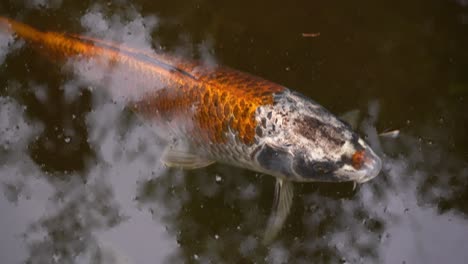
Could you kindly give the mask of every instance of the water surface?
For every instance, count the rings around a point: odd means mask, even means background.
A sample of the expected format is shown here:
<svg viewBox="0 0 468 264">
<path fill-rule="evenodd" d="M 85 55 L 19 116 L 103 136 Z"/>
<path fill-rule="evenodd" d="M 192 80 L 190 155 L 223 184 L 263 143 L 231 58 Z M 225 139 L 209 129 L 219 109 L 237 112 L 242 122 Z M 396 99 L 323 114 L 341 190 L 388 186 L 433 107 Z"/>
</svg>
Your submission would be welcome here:
<svg viewBox="0 0 468 264">
<path fill-rule="evenodd" d="M 0 3 L 0 13 L 45 30 L 78 33 L 111 40 L 142 49 L 173 53 L 186 58 L 199 59 L 209 64 L 222 64 L 258 75 L 305 94 L 337 114 L 358 108 L 364 115 L 360 129 L 383 158 L 385 168 L 377 178 L 354 189 L 352 184 L 295 184 L 296 194 L 291 214 L 277 240 L 267 248 L 260 243 L 271 206 L 274 178 L 222 164 L 188 172 L 164 167 L 158 162 L 162 149 L 150 128 L 102 89 L 89 90 L 89 84 L 71 71 L 66 63 L 54 63 L 7 34 L 0 34 L 0 258 L 5 263 L 335 263 L 464 263 L 468 256 L 468 125 L 467 99 L 468 87 L 468 6 L 466 1 L 342 1 L 326 3 L 318 1 L 188 1 L 125 1 L 6 0 Z M 376 140 L 376 132 L 400 128 L 402 136 L 395 140 Z M 108 85 L 115 85 L 120 82 L 110 79 Z"/>
</svg>

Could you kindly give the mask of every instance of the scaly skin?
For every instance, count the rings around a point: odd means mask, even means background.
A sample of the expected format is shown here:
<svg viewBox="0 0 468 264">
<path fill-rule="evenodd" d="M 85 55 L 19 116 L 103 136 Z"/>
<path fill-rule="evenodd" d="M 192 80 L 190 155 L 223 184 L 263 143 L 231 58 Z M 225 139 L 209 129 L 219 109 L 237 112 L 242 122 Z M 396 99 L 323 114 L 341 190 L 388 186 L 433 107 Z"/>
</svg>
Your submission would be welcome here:
<svg viewBox="0 0 468 264">
<path fill-rule="evenodd" d="M 64 59 L 76 57 L 98 59 L 128 67 L 128 72 L 137 72 L 145 76 L 149 82 L 153 81 L 167 88 L 155 90 L 144 96 L 144 100 L 130 103 L 130 107 L 138 113 L 149 119 L 159 119 L 163 118 L 169 120 L 178 116 L 190 116 L 193 122 L 192 132 L 199 144 L 214 143 L 225 143 L 227 132 L 233 132 L 243 144 L 250 145 L 254 143 L 256 125 L 255 112 L 259 106 L 273 104 L 273 94 L 283 91 L 284 87 L 257 77 L 225 67 L 210 68 L 191 61 L 185 61 L 171 56 L 145 52 L 101 40 L 83 36 L 39 31 L 27 25 L 5 18 L 0 18 L 0 25 L 12 31 L 19 37 L 31 43 L 41 51 L 56 59 Z M 129 87 L 128 92 L 138 88 Z"/>
</svg>

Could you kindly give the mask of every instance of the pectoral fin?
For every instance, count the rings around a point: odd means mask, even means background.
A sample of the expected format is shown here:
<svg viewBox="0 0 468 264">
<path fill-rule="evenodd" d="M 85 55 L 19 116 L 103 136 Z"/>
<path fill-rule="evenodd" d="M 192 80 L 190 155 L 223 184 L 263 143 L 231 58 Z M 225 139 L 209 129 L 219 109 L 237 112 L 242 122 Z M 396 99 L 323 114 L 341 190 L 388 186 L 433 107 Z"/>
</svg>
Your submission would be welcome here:
<svg viewBox="0 0 468 264">
<path fill-rule="evenodd" d="M 357 129 L 359 121 L 360 115 L 360 111 L 357 109 L 355 109 L 347 112 L 339 116 L 339 118 L 349 124 L 354 130 Z"/>
<path fill-rule="evenodd" d="M 391 131 L 383 132 L 379 134 L 379 137 L 383 138 L 387 138 L 392 139 L 398 138 L 398 137 L 400 133 L 400 131 L 398 130 L 393 130 Z"/>
<path fill-rule="evenodd" d="M 277 179 L 275 187 L 275 194 L 273 206 L 272 210 L 265 233 L 263 241 L 264 245 L 271 243 L 275 238 L 281 229 L 289 213 L 292 204 L 293 198 L 293 183 L 289 181 L 281 179 Z"/>
<path fill-rule="evenodd" d="M 163 162 L 166 166 L 171 167 L 180 167 L 186 169 L 195 169 L 205 167 L 210 165 L 216 161 L 209 160 L 189 151 L 189 148 L 184 148 L 179 145 L 169 145 L 165 149 L 161 158 L 161 162 Z"/>
</svg>

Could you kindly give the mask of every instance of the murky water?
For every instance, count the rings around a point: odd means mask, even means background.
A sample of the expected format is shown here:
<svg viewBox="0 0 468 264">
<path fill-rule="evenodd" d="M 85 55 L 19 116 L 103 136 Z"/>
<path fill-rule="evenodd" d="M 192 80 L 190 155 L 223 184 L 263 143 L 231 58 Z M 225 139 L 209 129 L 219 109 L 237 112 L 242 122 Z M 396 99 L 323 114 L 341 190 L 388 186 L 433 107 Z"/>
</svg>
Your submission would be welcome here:
<svg viewBox="0 0 468 264">
<path fill-rule="evenodd" d="M 167 51 L 183 56 L 226 65 L 258 75 L 304 93 L 336 113 L 357 109 L 366 114 L 360 128 L 384 159 L 384 169 L 377 178 L 354 189 L 352 184 L 297 184 L 293 208 L 285 227 L 272 245 L 265 247 L 260 242 L 271 207 L 274 178 L 221 164 L 188 172 L 164 167 L 159 163 L 161 148 L 148 126 L 103 90 L 88 91 L 86 83 L 70 71 L 67 65 L 54 63 L 7 34 L 0 34 L 0 258 L 3 263 L 179 263 L 465 263 L 468 256 L 468 106 L 468 5 L 466 1 L 343 1 L 339 2 L 297 1 L 293 3 L 268 1 L 127 1 L 3 0 L 0 4 L 0 13 L 42 29 L 76 33 L 114 40 L 137 48 Z M 374 133 L 399 128 L 402 133 L 399 139 L 378 141 Z"/>
</svg>

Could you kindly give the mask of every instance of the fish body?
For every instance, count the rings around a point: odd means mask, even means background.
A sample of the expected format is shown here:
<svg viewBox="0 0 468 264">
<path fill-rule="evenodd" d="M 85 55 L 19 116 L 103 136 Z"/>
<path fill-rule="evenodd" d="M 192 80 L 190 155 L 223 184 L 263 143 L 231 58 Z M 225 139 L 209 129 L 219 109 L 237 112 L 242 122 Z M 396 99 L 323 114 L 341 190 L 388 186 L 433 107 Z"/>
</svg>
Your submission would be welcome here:
<svg viewBox="0 0 468 264">
<path fill-rule="evenodd" d="M 265 238 L 266 243 L 271 241 L 279 230 L 287 216 L 292 200 L 292 182 L 322 181 L 327 182 L 353 181 L 361 183 L 371 179 L 377 175 L 382 167 L 380 159 L 349 125 L 312 100 L 283 86 L 244 72 L 221 66 L 207 66 L 195 61 L 186 60 L 173 56 L 138 50 L 107 41 L 83 36 L 40 31 L 22 23 L 0 17 L 0 27 L 8 30 L 53 58 L 75 58 L 112 67 L 116 65 L 123 70 L 121 74 L 149 85 L 149 90 L 130 82 L 124 90 L 124 94 L 138 94 L 138 96 L 126 96 L 125 104 L 139 115 L 165 132 L 170 139 L 162 159 L 168 165 L 190 168 L 204 167 L 214 162 L 226 163 L 277 177 L 274 207 Z"/>
</svg>

